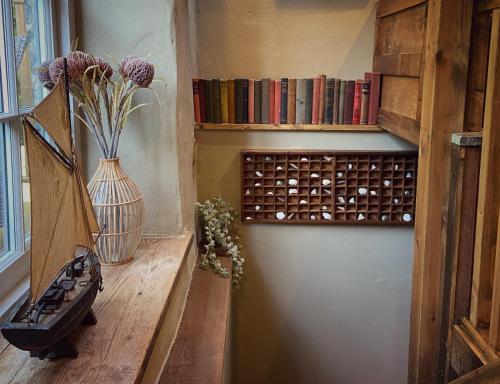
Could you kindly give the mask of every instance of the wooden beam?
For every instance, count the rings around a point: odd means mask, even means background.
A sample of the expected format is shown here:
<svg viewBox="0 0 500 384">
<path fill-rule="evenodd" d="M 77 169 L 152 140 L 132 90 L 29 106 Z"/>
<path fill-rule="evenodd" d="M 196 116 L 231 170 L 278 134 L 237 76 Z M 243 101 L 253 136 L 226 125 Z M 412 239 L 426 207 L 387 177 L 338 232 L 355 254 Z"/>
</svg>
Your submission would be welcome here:
<svg viewBox="0 0 500 384">
<path fill-rule="evenodd" d="M 413 271 L 413 283 L 411 315 L 408 383 L 436 383 L 443 379 L 444 372 L 439 369 L 445 357 L 440 352 L 440 346 L 445 344 L 448 332 L 447 313 L 448 308 L 443 310 L 443 286 L 444 264 L 447 247 L 447 226 L 450 172 L 451 133 L 463 131 L 472 13 L 472 2 L 468 0 L 437 0 L 429 2 L 424 64 L 420 137 L 419 168 L 427 171 L 419 173 L 417 184 L 417 203 L 415 237 L 415 251 Z"/>
<path fill-rule="evenodd" d="M 478 11 L 487 11 L 500 8 L 500 0 L 480 0 L 478 4 Z"/>
<path fill-rule="evenodd" d="M 401 11 L 425 2 L 426 0 L 381 0 L 377 5 L 376 17 L 379 18 L 394 14 Z"/>
<path fill-rule="evenodd" d="M 494 11 L 493 16 L 485 105 L 482 152 L 477 214 L 476 235 L 474 255 L 474 265 L 471 304 L 471 322 L 477 327 L 485 327 L 489 325 L 492 305 L 491 301 L 498 220 L 500 204 L 500 122 L 498 118 L 498 111 L 500 104 L 500 9 Z"/>
<path fill-rule="evenodd" d="M 360 125 L 338 124 L 223 124 L 201 123 L 199 124 L 195 124 L 195 129 L 201 131 L 332 131 L 355 132 L 379 132 L 382 130 L 376 125 Z"/>
<path fill-rule="evenodd" d="M 450 382 L 450 384 L 498 384 L 500 380 L 500 360 L 497 360 L 475 370 L 466 375 L 459 378 L 455 380 Z"/>
<path fill-rule="evenodd" d="M 496 247 L 495 268 L 492 299 L 492 310 L 490 323 L 489 338 L 490 344 L 498 351 L 500 351 L 500 216 L 499 221 L 497 228 L 497 243 Z"/>
<path fill-rule="evenodd" d="M 385 130 L 403 139 L 408 141 L 413 144 L 418 145 L 419 143 L 420 127 L 420 123 L 413 119 L 388 111 L 379 108 L 378 118 L 378 122 L 380 127 Z"/>
</svg>

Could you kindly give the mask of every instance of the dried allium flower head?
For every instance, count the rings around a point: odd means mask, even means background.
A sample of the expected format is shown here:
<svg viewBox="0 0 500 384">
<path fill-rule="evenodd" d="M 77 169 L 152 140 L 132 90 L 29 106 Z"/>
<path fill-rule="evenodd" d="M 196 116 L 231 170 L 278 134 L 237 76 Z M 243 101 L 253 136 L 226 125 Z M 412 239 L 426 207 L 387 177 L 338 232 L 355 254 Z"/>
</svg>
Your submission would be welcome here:
<svg viewBox="0 0 500 384">
<path fill-rule="evenodd" d="M 119 71 L 120 75 L 125 76 L 123 77 L 128 77 L 125 72 L 125 68 L 129 61 L 133 60 L 134 59 L 138 59 L 139 57 L 135 55 L 129 55 L 125 57 L 124 57 L 119 66 Z"/>
<path fill-rule="evenodd" d="M 39 81 L 41 82 L 44 87 L 50 90 L 54 88 L 55 85 L 50 76 L 49 69 L 49 67 L 53 60 L 48 60 L 46 61 L 45 61 L 36 69 Z"/>
<path fill-rule="evenodd" d="M 55 85 L 58 82 L 61 75 L 64 71 L 64 58 L 62 57 L 58 57 L 51 62 L 49 66 L 49 74 L 52 81 Z"/>
<path fill-rule="evenodd" d="M 94 57 L 94 65 L 97 65 L 99 69 L 99 74 L 103 74 L 105 77 L 109 79 L 113 74 L 113 70 L 110 64 L 103 60 L 102 58 L 98 57 Z"/>
<path fill-rule="evenodd" d="M 154 77 L 154 66 L 150 63 L 145 60 L 140 58 L 136 58 L 129 61 L 124 68 L 124 72 L 131 82 L 136 85 L 146 88 L 150 85 Z"/>
<path fill-rule="evenodd" d="M 68 62 L 68 69 L 70 80 L 74 81 L 82 77 L 85 71 L 90 64 L 93 60 L 92 56 L 84 52 L 80 51 L 73 51 L 68 54 L 67 58 Z"/>
</svg>

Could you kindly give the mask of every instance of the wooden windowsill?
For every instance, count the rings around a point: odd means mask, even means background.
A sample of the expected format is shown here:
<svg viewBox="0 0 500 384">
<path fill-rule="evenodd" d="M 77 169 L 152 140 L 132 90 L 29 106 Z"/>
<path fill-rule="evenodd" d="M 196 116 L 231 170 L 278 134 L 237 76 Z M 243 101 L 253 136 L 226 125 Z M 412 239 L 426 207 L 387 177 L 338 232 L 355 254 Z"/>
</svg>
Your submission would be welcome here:
<svg viewBox="0 0 500 384">
<path fill-rule="evenodd" d="M 195 124 L 195 129 L 199 131 L 312 131 L 329 131 L 336 132 L 334 131 L 347 132 L 380 132 L 383 130 L 376 125 L 357 125 L 335 124 L 222 124 L 202 123 L 200 124 Z"/>
<path fill-rule="evenodd" d="M 138 383 L 142 381 L 156 347 L 155 343 L 171 310 L 182 314 L 183 302 L 179 305 L 173 298 L 178 286 L 185 286 L 180 276 L 191 276 L 183 273 L 186 265 L 194 234 L 188 233 L 173 237 L 143 239 L 132 261 L 121 266 L 102 266 L 104 290 L 98 295 L 93 307 L 98 323 L 93 326 L 81 326 L 70 336 L 78 348 L 79 356 L 75 359 L 61 359 L 52 361 L 30 358 L 28 352 L 19 350 L 10 345 L 0 336 L 0 383 L 37 383 L 41 384 L 60 383 Z M 171 322 L 171 333 L 175 336 L 180 315 L 178 321 Z"/>
</svg>

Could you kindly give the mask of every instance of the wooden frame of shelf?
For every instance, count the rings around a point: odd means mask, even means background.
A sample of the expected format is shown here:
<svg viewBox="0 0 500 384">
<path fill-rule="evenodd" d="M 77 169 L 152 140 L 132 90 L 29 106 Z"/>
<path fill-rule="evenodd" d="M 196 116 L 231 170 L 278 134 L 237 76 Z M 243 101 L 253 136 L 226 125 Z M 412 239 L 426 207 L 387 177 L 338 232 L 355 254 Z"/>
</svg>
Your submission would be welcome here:
<svg viewBox="0 0 500 384">
<path fill-rule="evenodd" d="M 333 131 L 356 132 L 382 132 L 383 130 L 376 125 L 357 125 L 335 124 L 223 124 L 203 123 L 195 124 L 195 129 L 201 131 Z"/>
</svg>

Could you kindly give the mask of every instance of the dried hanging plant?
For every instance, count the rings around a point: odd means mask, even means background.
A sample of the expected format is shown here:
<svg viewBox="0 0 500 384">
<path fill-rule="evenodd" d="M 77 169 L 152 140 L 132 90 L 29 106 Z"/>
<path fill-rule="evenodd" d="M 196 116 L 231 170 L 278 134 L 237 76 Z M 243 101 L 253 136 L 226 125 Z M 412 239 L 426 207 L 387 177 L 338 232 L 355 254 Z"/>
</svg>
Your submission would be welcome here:
<svg viewBox="0 0 500 384">
<path fill-rule="evenodd" d="M 119 65 L 118 71 L 114 71 L 110 64 L 100 58 L 81 51 L 71 51 L 67 57 L 67 63 L 71 94 L 78 103 L 78 111 L 75 115 L 91 132 L 95 137 L 103 158 L 109 159 L 117 157 L 119 139 L 125 123 L 130 113 L 146 105 L 146 102 L 132 107 L 132 97 L 140 88 L 146 88 L 156 93 L 149 87 L 154 79 L 154 66 L 144 59 L 131 55 L 124 58 Z M 38 78 L 47 89 L 52 89 L 59 79 L 64 70 L 64 59 L 60 57 L 53 60 L 44 62 L 38 69 Z"/>
</svg>

